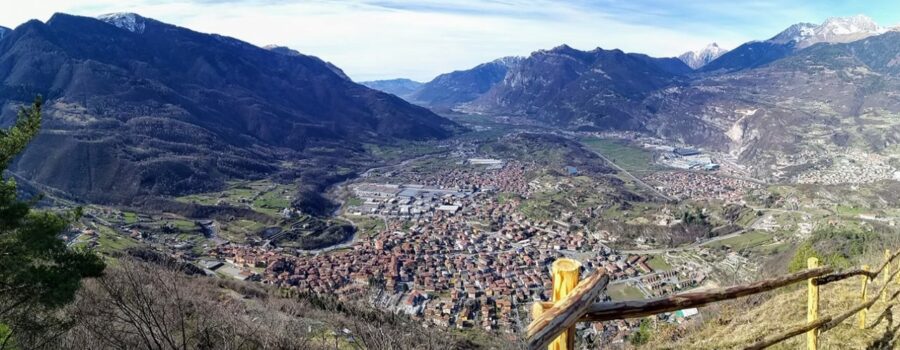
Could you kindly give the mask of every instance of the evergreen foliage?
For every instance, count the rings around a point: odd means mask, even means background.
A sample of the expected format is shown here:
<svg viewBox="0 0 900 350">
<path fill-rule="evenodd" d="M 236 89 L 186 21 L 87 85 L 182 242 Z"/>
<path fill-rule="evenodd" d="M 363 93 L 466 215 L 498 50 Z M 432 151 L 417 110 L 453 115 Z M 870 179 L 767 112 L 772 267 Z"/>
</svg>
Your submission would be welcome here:
<svg viewBox="0 0 900 350">
<path fill-rule="evenodd" d="M 55 310 L 73 301 L 82 278 L 100 276 L 105 264 L 93 253 L 70 250 L 60 236 L 81 212 L 56 213 L 31 209 L 35 200 L 23 201 L 18 198 L 16 182 L 12 179 L 0 180 L 0 324 L 4 324 L 5 334 L 0 334 L 0 348 L 9 345 L 9 338 L 22 336 L 65 324 L 60 320 L 55 319 Z M 20 109 L 16 123 L 6 130 L 0 130 L 0 171 L 5 171 L 11 160 L 15 158 L 37 134 L 41 121 L 41 99 L 37 98 L 30 107 Z"/>
</svg>

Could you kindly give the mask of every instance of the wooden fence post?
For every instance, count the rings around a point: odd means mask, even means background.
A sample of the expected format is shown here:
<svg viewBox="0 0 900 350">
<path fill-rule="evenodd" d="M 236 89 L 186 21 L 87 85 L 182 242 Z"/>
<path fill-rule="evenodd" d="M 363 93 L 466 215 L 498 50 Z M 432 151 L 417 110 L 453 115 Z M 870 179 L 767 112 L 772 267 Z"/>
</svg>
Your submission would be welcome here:
<svg viewBox="0 0 900 350">
<path fill-rule="evenodd" d="M 891 256 L 891 250 L 887 249 L 885 252 L 885 262 L 882 280 L 884 288 L 882 288 L 881 299 L 882 303 L 887 303 L 887 290 L 886 286 L 888 285 L 890 276 L 890 264 L 889 260 Z"/>
<path fill-rule="evenodd" d="M 814 282 L 814 278 L 811 278 L 807 280 L 808 282 L 808 307 L 807 320 L 808 324 L 814 322 L 818 319 L 819 299 L 818 287 Z M 817 337 L 818 329 L 812 329 L 807 332 L 807 350 L 817 350 Z M 818 267 L 819 263 L 818 259 L 814 257 L 810 257 L 808 260 L 808 268 L 813 269 Z"/>
<path fill-rule="evenodd" d="M 866 303 L 867 289 L 869 280 L 869 276 L 865 275 L 861 286 L 861 301 Z M 858 320 L 859 325 L 859 329 L 865 329 L 867 313 L 868 309 L 864 308 L 860 310 Z M 869 265 L 863 265 L 861 270 L 868 272 L 869 270 Z"/>
<path fill-rule="evenodd" d="M 532 313 L 541 314 L 529 324 L 526 330 L 527 350 L 542 350 L 550 348 L 552 343 L 562 334 L 574 326 L 583 319 L 592 302 L 598 298 L 604 291 L 609 281 L 609 277 L 604 269 L 598 269 L 593 275 L 584 279 L 567 295 L 565 299 L 555 304 L 538 302 L 534 303 L 532 307 Z M 543 310 L 538 310 L 539 306 Z"/>
<path fill-rule="evenodd" d="M 551 268 L 552 272 L 553 290 L 551 301 L 555 304 L 563 300 L 578 284 L 580 273 L 581 264 L 577 261 L 572 259 L 563 258 L 557 260 L 553 263 Z M 573 326 L 561 334 L 548 346 L 548 350 L 574 350 L 575 330 L 577 329 Z"/>
</svg>

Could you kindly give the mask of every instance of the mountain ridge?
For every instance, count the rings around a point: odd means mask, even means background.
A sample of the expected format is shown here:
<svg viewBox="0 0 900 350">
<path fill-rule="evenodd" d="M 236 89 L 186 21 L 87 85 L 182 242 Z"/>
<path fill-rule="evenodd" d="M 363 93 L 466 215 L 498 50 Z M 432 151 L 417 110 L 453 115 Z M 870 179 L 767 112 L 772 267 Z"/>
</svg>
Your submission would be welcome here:
<svg viewBox="0 0 900 350">
<path fill-rule="evenodd" d="M 580 51 L 565 44 L 552 49 L 536 51 L 526 58 L 499 83 L 482 96 L 464 106 L 465 110 L 482 113 L 501 113 L 524 116 L 533 116 L 547 122 L 584 126 L 590 128 L 607 128 L 631 130 L 641 129 L 642 122 L 631 112 L 646 93 L 682 81 L 681 75 L 673 73 L 659 62 L 674 63 L 690 70 L 684 63 L 674 58 L 662 60 L 639 54 L 627 54 L 618 49 L 606 50 L 599 48 L 589 51 Z"/>
<path fill-rule="evenodd" d="M 747 42 L 730 51 L 723 54 L 699 69 L 700 72 L 732 72 L 761 66 L 785 57 L 795 52 L 819 43 L 846 43 L 885 33 L 889 30 L 879 26 L 872 20 L 866 16 L 859 15 L 847 17 L 832 17 L 817 25 L 803 22 L 792 25 L 767 40 Z"/>
<path fill-rule="evenodd" d="M 665 138 L 731 153 L 743 162 L 755 168 L 758 176 L 787 180 L 811 168 L 828 166 L 833 157 L 840 157 L 851 151 L 879 153 L 900 140 L 900 126 L 888 117 L 900 113 L 900 104 L 892 96 L 900 87 L 900 67 L 894 62 L 900 53 L 900 32 L 888 32 L 848 43 L 816 44 L 762 66 L 720 75 L 704 76 L 678 89 L 655 92 L 644 102 L 647 110 L 653 111 L 648 128 Z M 801 159 L 788 159 L 797 154 L 803 154 Z M 794 164 L 789 167 L 778 164 Z"/>
<path fill-rule="evenodd" d="M 489 90 L 503 79 L 509 70 L 516 66 L 522 59 L 518 57 L 506 57 L 480 64 L 467 70 L 459 70 L 439 75 L 409 95 L 409 99 L 418 103 L 438 108 L 450 108 L 462 103 L 474 100 Z"/>
<path fill-rule="evenodd" d="M 46 23 L 34 20 L 22 24 L 0 42 L 0 97 L 4 102 L 0 115 L 5 123 L 13 118 L 17 107 L 40 93 L 46 97 L 44 127 L 32 146 L 13 164 L 13 170 L 27 179 L 53 187 L 89 201 L 104 202 L 127 202 L 143 196 L 171 195 L 217 188 L 230 178 L 254 178 L 282 171 L 277 164 L 287 159 L 303 159 L 317 144 L 359 155 L 359 142 L 382 142 L 386 140 L 442 138 L 450 136 L 456 127 L 452 122 L 394 96 L 366 88 L 341 77 L 323 61 L 310 55 L 291 56 L 272 52 L 232 38 L 198 32 L 137 16 L 142 29 L 133 31 L 97 19 L 57 13 Z"/>
</svg>

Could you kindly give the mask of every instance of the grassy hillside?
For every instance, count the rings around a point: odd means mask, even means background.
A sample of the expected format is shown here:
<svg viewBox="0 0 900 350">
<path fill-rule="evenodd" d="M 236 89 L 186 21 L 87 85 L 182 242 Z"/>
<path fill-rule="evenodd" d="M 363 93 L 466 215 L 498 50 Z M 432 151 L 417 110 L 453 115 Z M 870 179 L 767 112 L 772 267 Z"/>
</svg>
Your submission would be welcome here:
<svg viewBox="0 0 900 350">
<path fill-rule="evenodd" d="M 676 337 L 677 330 L 663 327 L 646 347 L 656 349 L 740 349 L 766 336 L 770 336 L 806 324 L 806 288 L 797 287 L 790 291 L 748 298 L 717 307 L 719 314 L 696 328 L 688 331 L 686 336 Z M 866 329 L 859 329 L 856 316 L 851 317 L 832 329 L 820 335 L 819 349 L 878 349 L 893 348 L 899 339 L 898 334 L 900 327 L 892 314 L 897 302 L 895 297 L 887 303 L 876 302 L 868 312 Z M 860 303 L 860 285 L 862 277 L 857 277 L 820 287 L 820 317 L 840 315 Z M 805 336 L 801 335 L 787 340 L 771 349 L 797 349 L 805 347 Z M 879 280 L 869 284 L 868 292 L 870 299 L 881 288 Z M 900 291 L 900 285 L 895 282 L 889 286 L 889 296 L 896 296 Z"/>
<path fill-rule="evenodd" d="M 807 289 L 804 282 L 779 290 L 712 305 L 701 309 L 703 317 L 685 325 L 661 325 L 656 328 L 650 341 L 644 348 L 658 349 L 737 349 L 806 323 Z M 802 269 L 808 257 L 815 256 L 824 264 L 840 269 L 850 269 L 868 265 L 874 270 L 883 263 L 884 250 L 889 248 L 895 251 L 900 247 L 894 227 L 876 227 L 871 230 L 837 228 L 815 231 L 808 240 L 796 245 L 793 251 L 769 262 L 759 279 Z M 820 335 L 820 349 L 878 349 L 897 348 L 900 326 L 893 316 L 900 292 L 900 278 L 895 278 L 887 288 L 888 302 L 877 301 L 869 310 L 865 329 L 859 329 L 856 314 L 832 329 Z M 862 277 L 853 277 L 820 287 L 819 317 L 840 315 L 862 302 L 860 292 Z M 805 347 L 805 337 L 801 334 L 771 348 L 778 349 L 796 349 Z M 881 290 L 883 275 L 870 282 L 867 291 L 869 299 Z M 893 273 L 900 267 L 896 260 L 891 268 Z"/>
</svg>

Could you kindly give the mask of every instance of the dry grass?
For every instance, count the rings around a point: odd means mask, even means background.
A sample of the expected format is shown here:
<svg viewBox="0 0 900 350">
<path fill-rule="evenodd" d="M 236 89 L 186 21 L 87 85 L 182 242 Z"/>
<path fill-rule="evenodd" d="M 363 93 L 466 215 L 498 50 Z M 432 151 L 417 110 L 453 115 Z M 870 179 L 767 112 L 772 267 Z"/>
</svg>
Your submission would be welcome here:
<svg viewBox="0 0 900 350">
<path fill-rule="evenodd" d="M 717 316 L 708 320 L 695 329 L 672 343 L 669 337 L 658 337 L 647 347 L 661 349 L 739 349 L 765 337 L 770 337 L 806 323 L 806 286 L 793 290 L 758 298 L 746 299 L 722 305 Z M 834 328 L 819 335 L 819 349 L 888 349 L 897 345 L 900 320 L 894 319 L 892 312 L 900 309 L 894 307 L 900 300 L 897 296 L 900 292 L 900 283 L 894 282 L 889 285 L 888 297 L 895 297 L 887 303 L 876 302 L 868 312 L 866 329 L 859 329 L 856 314 Z M 820 287 L 820 316 L 836 316 L 849 310 L 860 303 L 860 286 L 862 277 L 855 277 Z M 796 349 L 805 347 L 806 337 L 800 334 L 777 345 L 771 349 Z M 869 283 L 868 298 L 873 297 L 881 288 L 880 279 Z"/>
</svg>

